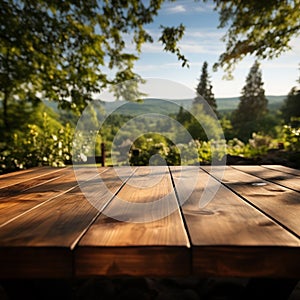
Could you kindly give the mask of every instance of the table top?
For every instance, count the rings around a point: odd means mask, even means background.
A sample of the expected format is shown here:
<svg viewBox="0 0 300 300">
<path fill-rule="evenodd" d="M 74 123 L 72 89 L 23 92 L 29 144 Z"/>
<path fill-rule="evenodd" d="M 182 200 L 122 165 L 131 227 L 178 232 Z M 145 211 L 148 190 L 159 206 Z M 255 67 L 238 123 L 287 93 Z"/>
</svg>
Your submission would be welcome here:
<svg viewBox="0 0 300 300">
<path fill-rule="evenodd" d="M 277 165 L 252 166 L 150 167 L 94 167 L 82 166 L 61 168 L 39 167 L 0 176 L 0 278 L 64 278 L 98 276 L 133 275 L 142 276 L 190 276 L 281 277 L 300 278 L 300 170 Z"/>
</svg>

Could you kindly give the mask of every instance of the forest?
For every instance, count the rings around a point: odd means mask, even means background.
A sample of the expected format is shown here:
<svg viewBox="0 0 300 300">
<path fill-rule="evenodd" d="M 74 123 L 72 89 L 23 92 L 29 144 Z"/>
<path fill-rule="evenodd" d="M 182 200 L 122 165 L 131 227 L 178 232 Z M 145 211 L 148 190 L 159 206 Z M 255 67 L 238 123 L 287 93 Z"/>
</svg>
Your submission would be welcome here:
<svg viewBox="0 0 300 300">
<path fill-rule="evenodd" d="M 92 132 L 76 131 L 76 125 L 81 114 L 93 100 L 93 95 L 105 87 L 135 79 L 140 83 L 144 80 L 133 72 L 134 63 L 138 58 L 143 43 L 152 41 L 152 37 L 146 32 L 143 26 L 153 21 L 153 17 L 157 14 L 163 1 L 151 1 L 151 6 L 145 6 L 142 1 L 133 1 L 118 2 L 119 10 L 107 3 L 86 1 L 79 6 L 71 1 L 58 2 L 48 1 L 1 1 L 1 50 L 0 131 L 0 174 L 41 165 L 62 166 L 69 164 L 86 162 L 88 157 L 100 155 L 101 142 L 106 146 L 106 165 L 136 165 L 159 164 L 178 165 L 209 164 L 213 162 L 242 163 L 284 164 L 293 167 L 300 167 L 300 90 L 292 84 L 290 92 L 279 107 L 270 106 L 264 90 L 263 75 L 260 69 L 259 59 L 272 58 L 287 50 L 290 38 L 299 32 L 298 15 L 291 13 L 299 3 L 295 1 L 280 4 L 270 1 L 264 8 L 264 16 L 275 29 L 271 31 L 266 22 L 253 26 L 245 21 L 245 13 L 251 11 L 253 19 L 260 19 L 262 6 L 257 1 L 238 7 L 234 1 L 222 2 L 214 1 L 216 10 L 220 13 L 220 27 L 224 26 L 229 20 L 233 20 L 227 32 L 226 52 L 220 55 L 220 60 L 213 68 L 223 68 L 230 76 L 236 64 L 247 53 L 256 56 L 257 60 L 250 69 L 235 109 L 220 110 L 214 95 L 207 62 L 203 62 L 195 97 L 188 108 L 177 104 L 167 110 L 167 118 L 145 120 L 139 117 L 147 112 L 147 103 L 159 101 L 153 106 L 164 110 L 162 101 L 141 97 L 137 103 L 130 103 L 133 107 L 126 106 L 126 111 L 117 110 L 106 118 L 105 104 L 100 102 L 90 106 L 87 128 L 92 128 Z M 161 27 L 162 33 L 159 39 L 166 51 L 173 53 L 184 67 L 189 63 L 177 45 L 184 33 L 184 25 L 177 27 Z M 132 29 L 135 53 L 126 53 L 124 37 L 128 31 Z M 131 92 L 125 84 L 123 90 L 115 91 L 116 99 L 131 101 Z M 117 69 L 114 80 L 107 77 L 105 67 Z M 243 41 L 237 41 L 233 36 L 249 32 Z M 177 123 L 181 124 L 180 130 L 175 129 Z M 184 128 L 189 134 L 189 140 L 184 133 Z M 136 91 L 137 86 L 130 87 Z M 105 120 L 103 124 L 98 120 Z M 278 36 L 285 37 L 279 40 Z"/>
</svg>

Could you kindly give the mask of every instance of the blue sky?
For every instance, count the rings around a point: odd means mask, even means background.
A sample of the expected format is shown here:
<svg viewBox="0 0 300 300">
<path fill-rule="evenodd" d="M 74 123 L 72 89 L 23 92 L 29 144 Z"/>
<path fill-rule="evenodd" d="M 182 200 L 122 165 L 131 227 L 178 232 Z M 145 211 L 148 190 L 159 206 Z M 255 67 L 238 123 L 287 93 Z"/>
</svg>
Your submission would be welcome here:
<svg viewBox="0 0 300 300">
<path fill-rule="evenodd" d="M 254 57 L 247 57 L 237 65 L 236 69 L 233 74 L 235 79 L 230 81 L 223 79 L 224 72 L 220 69 L 217 73 L 212 71 L 212 67 L 225 48 L 225 44 L 220 39 L 225 33 L 225 29 L 218 29 L 218 13 L 213 11 L 213 7 L 209 2 L 204 4 L 202 1 L 196 2 L 192 0 L 179 1 L 173 2 L 166 2 L 153 23 L 147 26 L 147 30 L 153 35 L 155 42 L 151 44 L 145 44 L 142 48 L 142 53 L 139 60 L 136 64 L 135 71 L 145 78 L 160 78 L 167 79 L 181 83 L 194 90 L 199 79 L 203 62 L 207 61 L 209 65 L 209 71 L 215 96 L 219 98 L 239 96 L 250 68 L 254 61 Z M 292 87 L 297 85 L 296 81 L 299 77 L 300 49 L 300 37 L 291 41 L 292 50 L 283 54 L 278 58 L 273 60 L 268 60 L 261 62 L 261 67 L 266 95 L 284 95 L 288 93 Z M 183 54 L 189 59 L 190 69 L 182 68 L 175 55 L 169 53 L 163 52 L 162 47 L 157 41 L 159 36 L 160 29 L 160 25 L 176 26 L 182 23 L 186 26 L 185 36 L 179 45 Z"/>
</svg>

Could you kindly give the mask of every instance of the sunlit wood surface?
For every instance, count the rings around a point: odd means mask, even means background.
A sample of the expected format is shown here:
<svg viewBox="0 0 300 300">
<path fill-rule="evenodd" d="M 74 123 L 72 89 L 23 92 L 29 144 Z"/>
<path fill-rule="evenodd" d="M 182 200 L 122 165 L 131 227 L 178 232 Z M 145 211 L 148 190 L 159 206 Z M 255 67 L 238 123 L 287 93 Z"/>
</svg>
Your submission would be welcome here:
<svg viewBox="0 0 300 300">
<path fill-rule="evenodd" d="M 165 166 L 147 167 L 95 168 L 79 166 L 75 175 L 72 167 L 60 168 L 40 167 L 0 176 L 0 278 L 64 278 L 98 276 L 132 275 L 143 276 L 191 276 L 282 277 L 300 278 L 300 172 L 283 166 L 265 165 L 261 166 L 226 166 L 223 175 L 222 167 L 169 167 Z"/>
</svg>

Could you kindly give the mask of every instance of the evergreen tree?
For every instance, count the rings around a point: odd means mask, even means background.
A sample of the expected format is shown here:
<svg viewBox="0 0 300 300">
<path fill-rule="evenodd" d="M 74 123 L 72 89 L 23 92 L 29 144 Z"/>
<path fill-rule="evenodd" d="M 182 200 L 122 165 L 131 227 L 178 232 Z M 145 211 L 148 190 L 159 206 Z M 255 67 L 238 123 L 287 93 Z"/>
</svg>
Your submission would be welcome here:
<svg viewBox="0 0 300 300">
<path fill-rule="evenodd" d="M 248 140 L 251 136 L 253 132 L 260 131 L 263 127 L 263 120 L 267 113 L 267 109 L 268 101 L 265 96 L 265 92 L 263 88 L 262 74 L 261 72 L 259 63 L 255 61 L 246 79 L 246 83 L 242 90 L 242 93 L 238 107 L 233 113 L 232 120 L 232 125 L 235 130 L 238 137 L 243 140 Z"/>
<path fill-rule="evenodd" d="M 202 67 L 202 71 L 199 83 L 196 89 L 197 95 L 195 99 L 194 100 L 194 105 L 199 104 L 203 104 L 202 100 L 202 96 L 205 99 L 215 113 L 217 114 L 217 106 L 216 101 L 214 97 L 214 95 L 212 91 L 212 86 L 209 77 L 208 71 L 207 70 L 208 64 L 205 60 Z M 206 109 L 204 104 L 204 109 L 207 113 L 209 111 Z"/>
<path fill-rule="evenodd" d="M 300 123 L 300 88 L 298 87 L 293 87 L 289 93 L 287 98 L 286 98 L 282 107 L 281 108 L 282 115 L 286 124 L 290 124 L 295 123 L 294 125 Z M 300 79 L 299 77 L 298 83 L 300 84 Z"/>
<path fill-rule="evenodd" d="M 176 120 L 183 125 L 187 125 L 191 120 L 192 116 L 187 110 L 185 110 L 181 105 L 178 113 L 176 116 Z"/>
</svg>

